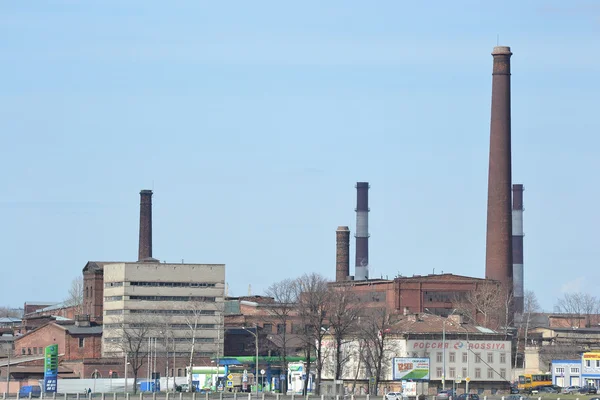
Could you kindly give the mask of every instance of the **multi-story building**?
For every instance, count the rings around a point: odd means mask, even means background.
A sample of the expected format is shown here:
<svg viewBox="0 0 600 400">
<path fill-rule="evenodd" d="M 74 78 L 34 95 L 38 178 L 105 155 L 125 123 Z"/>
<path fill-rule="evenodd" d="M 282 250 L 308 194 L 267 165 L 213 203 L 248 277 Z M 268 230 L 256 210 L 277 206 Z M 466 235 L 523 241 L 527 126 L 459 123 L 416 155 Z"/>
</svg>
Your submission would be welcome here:
<svg viewBox="0 0 600 400">
<path fill-rule="evenodd" d="M 215 357 L 222 353 L 223 344 L 222 319 L 224 292 L 225 266 L 221 264 L 179 264 L 161 263 L 157 261 L 107 263 L 103 265 L 103 317 L 104 331 L 102 347 L 102 353 L 104 357 L 122 356 L 124 350 L 122 346 L 123 340 L 132 330 L 148 329 L 144 334 L 148 338 L 156 338 L 157 343 L 155 351 L 160 355 L 168 351 L 171 356 L 182 357 L 189 357 L 192 341 L 195 345 L 195 355 L 199 357 Z"/>
<path fill-rule="evenodd" d="M 592 352 L 586 352 L 581 355 L 581 379 L 585 385 L 592 385 L 596 387 L 600 387 L 600 351 L 596 351 Z"/>
<path fill-rule="evenodd" d="M 576 386 L 580 386 L 581 382 L 581 360 L 552 360 L 552 380 L 554 384 L 561 387 Z"/>
<path fill-rule="evenodd" d="M 509 390 L 511 374 L 511 341 L 505 334 L 475 325 L 464 323 L 460 315 L 453 315 L 448 318 L 430 314 L 409 314 L 402 316 L 386 330 L 385 343 L 385 352 L 382 358 L 384 365 L 380 379 L 380 391 L 400 391 L 401 381 L 395 379 L 393 362 L 394 358 L 423 358 L 428 360 L 428 383 L 424 383 L 422 391 L 434 394 L 443 388 L 450 389 L 458 382 L 457 391 L 465 391 L 468 384 L 469 392 L 490 393 Z M 370 351 L 360 347 L 358 339 L 348 341 L 343 350 L 344 363 L 342 379 L 349 381 L 351 387 L 353 381 L 359 382 L 360 394 L 364 394 L 368 389 L 368 381 L 374 371 L 368 371 L 367 363 L 360 358 Z M 334 358 L 333 337 L 328 337 L 324 344 L 326 356 L 323 379 L 333 380 L 332 365 Z"/>
</svg>

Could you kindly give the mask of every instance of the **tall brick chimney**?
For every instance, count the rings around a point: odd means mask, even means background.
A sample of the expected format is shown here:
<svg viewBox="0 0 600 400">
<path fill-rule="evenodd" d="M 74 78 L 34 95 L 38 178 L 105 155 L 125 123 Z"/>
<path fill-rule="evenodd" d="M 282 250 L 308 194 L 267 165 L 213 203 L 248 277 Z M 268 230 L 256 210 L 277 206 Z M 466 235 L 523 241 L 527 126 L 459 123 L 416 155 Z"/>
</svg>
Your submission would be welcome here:
<svg viewBox="0 0 600 400">
<path fill-rule="evenodd" d="M 513 286 L 512 237 L 511 183 L 511 107 L 510 84 L 510 58 L 512 54 L 509 47 L 503 46 L 497 46 L 492 51 L 493 62 L 492 99 L 491 109 L 490 142 L 487 216 L 486 261 L 486 278 L 493 279 L 501 282 L 507 290 L 512 290 Z"/>
<path fill-rule="evenodd" d="M 150 190 L 142 190 L 140 193 L 140 217 L 139 240 L 139 246 L 138 261 L 141 261 L 152 258 L 152 196 L 153 192 Z"/>
<path fill-rule="evenodd" d="M 336 282 L 342 282 L 347 280 L 350 273 L 350 251 L 349 247 L 350 243 L 350 229 L 346 226 L 339 226 L 336 231 Z"/>
</svg>

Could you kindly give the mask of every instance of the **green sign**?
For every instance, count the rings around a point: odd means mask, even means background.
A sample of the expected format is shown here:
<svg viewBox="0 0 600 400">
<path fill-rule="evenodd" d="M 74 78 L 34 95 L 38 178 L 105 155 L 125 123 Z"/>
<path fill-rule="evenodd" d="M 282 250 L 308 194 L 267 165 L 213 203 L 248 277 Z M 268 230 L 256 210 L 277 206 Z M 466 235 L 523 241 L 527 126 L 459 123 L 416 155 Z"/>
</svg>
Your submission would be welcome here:
<svg viewBox="0 0 600 400">
<path fill-rule="evenodd" d="M 56 375 L 58 368 L 58 345 L 54 345 L 46 346 L 45 350 L 44 365 L 45 375 Z"/>
</svg>

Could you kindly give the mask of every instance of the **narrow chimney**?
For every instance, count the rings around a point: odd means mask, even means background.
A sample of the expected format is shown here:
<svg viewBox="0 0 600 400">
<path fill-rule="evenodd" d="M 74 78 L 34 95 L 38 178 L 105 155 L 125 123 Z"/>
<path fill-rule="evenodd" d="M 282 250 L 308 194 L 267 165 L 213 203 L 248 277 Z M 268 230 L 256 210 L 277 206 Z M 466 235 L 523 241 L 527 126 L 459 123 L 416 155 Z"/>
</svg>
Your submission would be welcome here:
<svg viewBox="0 0 600 400">
<path fill-rule="evenodd" d="M 513 277 L 513 291 L 515 312 L 523 313 L 524 305 L 524 264 L 523 239 L 524 235 L 523 226 L 523 194 L 524 188 L 522 184 L 513 184 L 512 231 Z"/>
<path fill-rule="evenodd" d="M 152 196 L 153 192 L 150 190 L 142 190 L 140 193 L 140 217 L 139 240 L 139 248 L 138 261 L 141 261 L 152 258 Z"/>
<path fill-rule="evenodd" d="M 509 47 L 499 46 L 492 51 L 493 61 L 492 100 L 491 109 L 490 140 L 487 214 L 486 261 L 486 278 L 497 280 L 508 290 L 512 290 L 512 225 L 511 198 L 511 136 L 510 81 L 510 58 L 512 54 Z"/>
<path fill-rule="evenodd" d="M 336 282 L 342 282 L 348 280 L 348 276 L 350 275 L 350 259 L 349 261 L 350 253 L 349 247 L 350 241 L 350 229 L 346 226 L 339 226 L 336 231 Z"/>
<path fill-rule="evenodd" d="M 368 214 L 369 210 L 368 203 L 368 191 L 370 186 L 368 182 L 357 182 L 356 186 L 357 192 L 357 205 L 356 212 L 357 216 L 356 235 L 355 234 L 356 242 L 355 277 L 355 280 L 364 280 L 368 279 L 368 267 L 369 263 L 368 244 L 369 235 L 368 230 Z"/>
</svg>

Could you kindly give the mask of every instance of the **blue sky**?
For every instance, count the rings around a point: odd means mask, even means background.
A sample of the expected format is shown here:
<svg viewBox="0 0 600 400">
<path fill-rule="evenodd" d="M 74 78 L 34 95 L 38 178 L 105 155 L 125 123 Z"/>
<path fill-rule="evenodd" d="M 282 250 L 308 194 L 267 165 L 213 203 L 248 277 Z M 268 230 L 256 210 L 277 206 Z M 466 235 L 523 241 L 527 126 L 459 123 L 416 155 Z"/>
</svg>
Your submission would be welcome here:
<svg viewBox="0 0 600 400">
<path fill-rule="evenodd" d="M 497 41 L 512 48 L 512 83 L 513 181 L 525 184 L 525 282 L 548 311 L 565 291 L 594 291 L 599 278 L 598 212 L 598 123 L 600 5 L 591 1 L 420 2 L 292 1 L 212 2 L 92 1 L 4 2 L 0 5 L 1 132 L 0 165 L 4 171 L 0 194 L 1 237 L 4 264 L 0 305 L 20 306 L 26 301 L 65 299 L 69 286 L 88 260 L 136 260 L 140 189 L 154 189 L 154 257 L 172 262 L 226 263 L 230 295 L 261 293 L 272 282 L 315 270 L 333 279 L 335 268 L 335 229 L 339 225 L 355 226 L 355 182 L 370 181 L 370 260 L 372 277 L 448 272 L 479 277 L 484 276 L 487 179 L 492 58 L 490 52 Z"/>
</svg>

